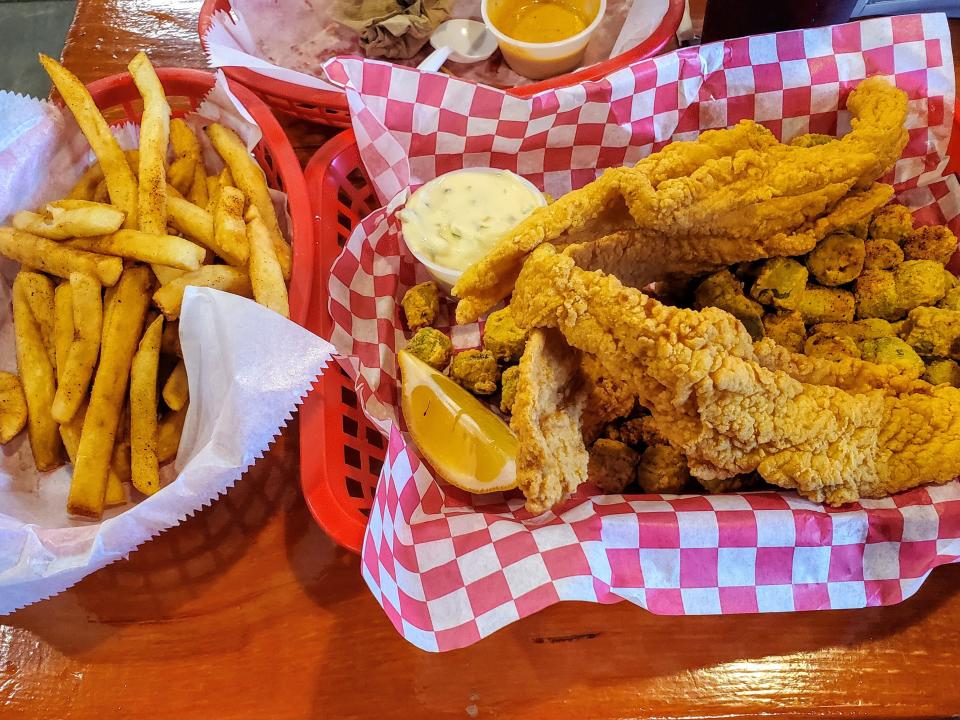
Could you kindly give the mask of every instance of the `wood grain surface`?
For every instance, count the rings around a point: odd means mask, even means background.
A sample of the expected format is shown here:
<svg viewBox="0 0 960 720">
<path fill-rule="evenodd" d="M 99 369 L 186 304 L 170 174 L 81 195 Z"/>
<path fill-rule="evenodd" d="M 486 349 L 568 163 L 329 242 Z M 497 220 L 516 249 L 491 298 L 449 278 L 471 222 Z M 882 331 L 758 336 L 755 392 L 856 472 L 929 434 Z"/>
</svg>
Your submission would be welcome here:
<svg viewBox="0 0 960 720">
<path fill-rule="evenodd" d="M 299 495 L 297 429 L 292 426 L 269 455 L 225 497 L 206 510 L 61 595 L 5 618 L 0 626 L 0 718 L 382 718 L 893 717 L 953 717 L 960 709 L 960 688 L 954 678 L 960 641 L 960 566 L 937 569 L 915 597 L 896 607 L 852 611 L 716 617 L 659 617 L 625 603 L 612 606 L 563 603 L 512 625 L 473 647 L 439 656 L 420 652 L 398 637 L 361 580 L 357 558 L 336 548 L 312 520 Z M 119 71 L 137 49 L 147 49 L 157 65 L 205 66 L 196 36 L 197 0 L 81 0 L 63 58 L 85 81 Z M 286 124 L 304 160 L 326 134 L 305 126 Z"/>
</svg>

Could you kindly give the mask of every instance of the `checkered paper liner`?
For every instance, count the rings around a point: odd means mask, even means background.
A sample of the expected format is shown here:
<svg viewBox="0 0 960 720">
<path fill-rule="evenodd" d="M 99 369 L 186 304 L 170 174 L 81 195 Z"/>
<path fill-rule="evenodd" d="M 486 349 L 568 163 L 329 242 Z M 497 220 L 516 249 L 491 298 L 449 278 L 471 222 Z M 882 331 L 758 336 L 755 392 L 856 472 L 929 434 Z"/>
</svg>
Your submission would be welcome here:
<svg viewBox="0 0 960 720">
<path fill-rule="evenodd" d="M 909 143 L 889 179 L 921 224 L 946 223 L 960 231 L 960 185 L 945 173 L 955 94 L 948 28 L 943 15 L 915 15 L 738 39 L 679 51 L 635 64 L 602 79 L 521 99 L 452 78 L 371 61 L 338 58 L 325 65 L 328 78 L 346 88 L 363 163 L 384 207 L 362 220 L 333 266 L 329 282 L 329 310 L 336 326 L 331 338 L 353 375 L 366 413 L 390 439 L 362 550 L 362 574 L 399 633 L 420 648 L 438 652 L 468 645 L 512 622 L 563 599 L 611 603 L 625 599 L 660 614 L 701 614 L 849 608 L 893 604 L 912 595 L 934 567 L 960 559 L 960 484 L 920 488 L 890 498 L 828 508 L 783 491 L 708 496 L 600 495 L 588 484 L 555 511 L 531 517 L 518 493 L 472 496 L 435 479 L 404 431 L 399 409 L 396 353 L 406 342 L 397 302 L 405 290 L 428 276 L 403 246 L 397 212 L 409 190 L 448 170 L 487 165 L 517 171 L 554 196 L 591 181 L 606 167 L 633 163 L 672 140 L 694 138 L 701 131 L 754 117 L 784 140 L 805 132 L 841 134 L 850 129 L 844 97 L 864 76 L 885 75 L 910 96 Z M 451 331 L 457 348 L 478 346 L 482 324 L 452 327 L 452 304 L 443 305 L 438 326 Z"/>
</svg>

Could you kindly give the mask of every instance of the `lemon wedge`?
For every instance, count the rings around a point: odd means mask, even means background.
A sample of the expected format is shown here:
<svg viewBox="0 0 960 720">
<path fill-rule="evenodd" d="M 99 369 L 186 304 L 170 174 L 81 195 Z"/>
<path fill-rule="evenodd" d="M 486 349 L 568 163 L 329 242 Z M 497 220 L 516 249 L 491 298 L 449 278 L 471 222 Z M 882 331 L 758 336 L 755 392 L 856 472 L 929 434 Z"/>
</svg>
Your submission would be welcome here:
<svg viewBox="0 0 960 720">
<path fill-rule="evenodd" d="M 505 422 L 476 398 L 456 383 L 406 351 L 400 351 L 397 356 L 401 374 L 401 407 L 408 429 L 421 453 L 439 475 L 452 485 L 472 493 L 498 492 L 516 487 L 516 459 L 519 443 Z"/>
</svg>

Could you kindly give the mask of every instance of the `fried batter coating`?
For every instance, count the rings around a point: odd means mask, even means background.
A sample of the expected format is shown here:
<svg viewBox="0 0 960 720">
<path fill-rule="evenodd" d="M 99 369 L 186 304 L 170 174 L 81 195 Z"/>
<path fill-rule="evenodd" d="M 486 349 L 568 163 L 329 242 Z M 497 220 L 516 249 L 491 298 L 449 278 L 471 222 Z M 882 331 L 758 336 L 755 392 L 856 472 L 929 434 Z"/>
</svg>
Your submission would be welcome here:
<svg viewBox="0 0 960 720">
<path fill-rule="evenodd" d="M 807 258 L 807 267 L 816 280 L 822 285 L 831 287 L 845 284 L 855 279 L 863 271 L 865 256 L 865 245 L 862 239 L 847 233 L 834 233 L 821 240 Z"/>
<path fill-rule="evenodd" d="M 855 223 L 843 228 L 842 231 L 850 234 L 863 240 L 867 240 L 869 233 L 869 229 L 872 217 L 868 216 Z"/>
<path fill-rule="evenodd" d="M 954 387 L 960 387 L 960 364 L 953 360 L 949 359 L 940 359 L 928 363 L 922 379 L 933 385 L 948 384 Z"/>
<path fill-rule="evenodd" d="M 763 322 L 766 336 L 792 352 L 802 352 L 803 347 L 806 336 L 806 329 L 800 312 L 790 311 L 788 312 L 770 313 L 763 315 Z"/>
<path fill-rule="evenodd" d="M 960 359 L 960 311 L 929 307 L 917 307 L 910 312 L 904 327 L 904 341 L 918 353 L 925 356 L 944 357 Z"/>
<path fill-rule="evenodd" d="M 943 266 L 935 261 L 925 260 L 904 261 L 892 272 L 884 270 L 866 270 L 856 281 L 857 315 L 862 318 L 877 317 L 892 321 L 902 319 L 907 312 L 918 306 L 935 304 L 943 298 L 946 292 L 946 285 Z"/>
<path fill-rule="evenodd" d="M 806 325 L 830 322 L 848 322 L 854 319 L 855 303 L 854 294 L 844 289 L 814 286 L 807 288 L 801 297 L 798 309 Z"/>
<path fill-rule="evenodd" d="M 960 310 L 960 287 L 954 287 L 947 291 L 941 301 L 936 306 L 940 308 L 952 310 Z"/>
<path fill-rule="evenodd" d="M 923 226 L 912 231 L 903 244 L 903 251 L 906 258 L 910 260 L 931 260 L 943 264 L 947 263 L 957 249 L 957 238 L 947 226 Z"/>
<path fill-rule="evenodd" d="M 858 343 L 864 340 L 882 337 L 894 337 L 896 333 L 892 325 L 886 320 L 875 318 L 871 318 L 852 322 L 836 323 L 824 323 L 816 325 L 810 330 L 814 333 L 818 333 L 833 337 L 843 336 L 851 338 Z"/>
<path fill-rule="evenodd" d="M 507 413 L 512 413 L 513 406 L 516 398 L 517 389 L 519 374 L 519 366 L 511 366 L 504 370 L 501 377 L 501 398 L 499 406 L 501 411 Z"/>
<path fill-rule="evenodd" d="M 865 270 L 857 280 L 855 286 L 856 312 L 857 318 L 878 318 L 890 320 L 895 320 L 903 316 L 904 312 L 899 305 L 899 295 L 894 275 L 889 270 Z"/>
<path fill-rule="evenodd" d="M 892 365 L 918 375 L 924 371 L 924 363 L 911 346 L 899 338 L 891 337 L 883 337 L 863 341 L 860 345 L 863 360 L 875 363 Z"/>
<path fill-rule="evenodd" d="M 912 216 L 908 208 L 901 205 L 891 204 L 881 209 L 872 219 L 869 234 L 870 238 L 883 238 L 890 239 L 900 244 L 912 233 L 913 226 Z"/>
<path fill-rule="evenodd" d="M 722 270 L 707 277 L 697 288 L 694 294 L 696 308 L 716 307 L 729 313 L 742 322 L 747 331 L 756 339 L 763 337 L 764 333 L 762 318 L 763 314 L 763 307 L 746 297 L 741 284 L 728 270 Z"/>
<path fill-rule="evenodd" d="M 636 475 L 639 485 L 646 493 L 677 494 L 682 493 L 690 478 L 690 474 L 686 459 L 681 451 L 668 445 L 661 444 L 648 446 L 641 455 L 636 471 Z"/>
<path fill-rule="evenodd" d="M 625 384 L 611 378 L 597 359 L 587 354 L 581 356 L 580 374 L 586 399 L 582 417 L 582 431 L 585 442 L 590 443 L 598 437 L 603 427 L 612 421 L 629 416 L 636 406 L 635 396 Z"/>
<path fill-rule="evenodd" d="M 795 147 L 808 148 L 827 144 L 837 139 L 828 135 L 816 133 L 809 133 L 795 136 L 788 144 Z"/>
<path fill-rule="evenodd" d="M 430 327 L 426 327 L 417 331 L 410 340 L 405 349 L 409 352 L 435 369 L 442 371 L 450 361 L 452 350 L 452 343 L 450 338 L 440 331 Z"/>
<path fill-rule="evenodd" d="M 492 353 L 499 362 L 510 363 L 517 362 L 522 354 L 528 337 L 528 332 L 517 327 L 510 312 L 509 306 L 490 314 L 485 323 L 483 335 L 483 347 Z"/>
<path fill-rule="evenodd" d="M 609 439 L 602 438 L 595 441 L 589 451 L 588 472 L 588 481 L 592 482 L 603 492 L 609 494 L 621 493 L 627 486 L 635 480 L 640 456 L 637 452 L 624 443 Z"/>
<path fill-rule="evenodd" d="M 789 258 L 778 257 L 765 261 L 759 271 L 750 293 L 755 300 L 766 305 L 772 305 L 780 309 L 795 310 L 806 287 L 808 276 L 808 271 L 801 263 Z"/>
<path fill-rule="evenodd" d="M 817 333 L 810 336 L 804 344 L 803 353 L 811 357 L 817 357 L 827 359 L 836 359 L 846 356 L 861 359 L 861 352 L 856 342 L 848 336 L 833 336 L 822 333 Z"/>
<path fill-rule="evenodd" d="M 867 239 L 864 244 L 864 269 L 891 269 L 904 261 L 904 252 L 895 241 L 887 238 Z"/>
<path fill-rule="evenodd" d="M 435 282 L 428 281 L 414 286 L 407 290 L 401 302 L 408 328 L 413 331 L 432 325 L 439 310 L 439 292 Z"/>
<path fill-rule="evenodd" d="M 496 360 L 489 351 L 472 349 L 460 352 L 454 355 L 450 366 L 450 377 L 466 389 L 477 395 L 489 395 L 495 393 L 500 376 L 500 371 Z"/>
</svg>

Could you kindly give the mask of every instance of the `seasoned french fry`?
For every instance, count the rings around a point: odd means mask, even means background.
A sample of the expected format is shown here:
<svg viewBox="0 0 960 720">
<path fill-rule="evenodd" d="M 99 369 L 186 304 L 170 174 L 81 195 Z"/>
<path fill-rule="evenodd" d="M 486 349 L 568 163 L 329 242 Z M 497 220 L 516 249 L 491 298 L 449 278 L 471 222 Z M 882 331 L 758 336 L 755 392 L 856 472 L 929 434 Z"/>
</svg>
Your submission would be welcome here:
<svg viewBox="0 0 960 720">
<path fill-rule="evenodd" d="M 120 147 L 88 91 L 78 79 L 58 62 L 41 53 L 40 61 L 70 110 L 91 146 L 103 172 L 111 203 L 125 213 L 125 227 L 137 227 L 137 179 L 131 171 Z"/>
<path fill-rule="evenodd" d="M 54 337 L 54 285 L 49 278 L 39 273 L 27 271 L 20 271 L 19 277 L 32 313 L 39 326 L 43 342 L 52 366 L 56 368 L 56 353 Z"/>
<path fill-rule="evenodd" d="M 48 239 L 61 240 L 76 237 L 88 237 L 114 233 L 124 224 L 124 213 L 113 206 L 89 201 L 67 199 L 47 204 L 42 214 L 19 212 L 13 217 L 13 227 Z"/>
<path fill-rule="evenodd" d="M 161 465 L 168 463 L 176 458 L 186 415 L 189 406 L 185 405 L 180 411 L 169 411 L 160 419 L 158 433 L 158 457 Z"/>
<path fill-rule="evenodd" d="M 178 321 L 164 323 L 163 334 L 161 344 L 161 350 L 164 354 L 176 357 L 182 358 L 182 350 L 180 345 L 179 332 L 179 325 Z"/>
<path fill-rule="evenodd" d="M 271 309 L 285 317 L 289 317 L 289 303 L 287 290 L 281 268 L 268 229 L 262 220 L 256 207 L 251 206 L 247 213 L 247 236 L 250 248 L 249 269 L 250 278 L 254 299 L 260 304 Z"/>
<path fill-rule="evenodd" d="M 98 162 L 94 162 L 91 166 L 86 169 L 81 177 L 68 193 L 67 198 L 72 199 L 89 200 L 93 200 L 96 189 L 100 182 L 104 179 L 103 172 Z"/>
<path fill-rule="evenodd" d="M 64 281 L 57 286 L 54 296 L 54 326 L 53 330 L 55 354 L 55 364 L 58 386 L 62 381 L 63 370 L 66 366 L 70 348 L 74 340 L 74 327 L 72 291 L 69 281 Z"/>
<path fill-rule="evenodd" d="M 218 199 L 214 216 L 214 235 L 216 246 L 214 251 L 230 265 L 245 266 L 249 259 L 250 245 L 246 235 L 246 229 L 243 217 L 245 198 L 239 188 L 227 187 L 222 189 Z"/>
<path fill-rule="evenodd" d="M 151 495 L 159 489 L 158 431 L 157 414 L 157 378 L 163 317 L 156 318 L 148 327 L 140 342 L 138 351 L 134 357 L 130 377 L 131 453 L 131 480 L 134 487 L 145 495 Z"/>
<path fill-rule="evenodd" d="M 220 173 L 218 177 L 218 185 L 221 190 L 226 187 L 236 187 L 235 180 L 230 167 L 225 167 Z"/>
<path fill-rule="evenodd" d="M 199 162 L 195 166 L 194 175 L 194 179 L 187 197 L 189 201 L 202 208 L 206 208 L 209 198 L 208 194 L 207 175 L 201 157 Z"/>
<path fill-rule="evenodd" d="M 112 300 L 106 332 L 103 337 L 100 362 L 96 374 L 75 464 L 68 502 L 68 512 L 99 518 L 104 505 L 105 493 L 119 418 L 123 407 L 133 356 L 137 347 L 148 305 L 151 280 L 149 269 L 144 267 L 131 267 L 124 271 Z"/>
<path fill-rule="evenodd" d="M 62 371 L 51 410 L 52 417 L 61 424 L 69 421 L 83 402 L 89 386 L 100 349 L 103 316 L 101 294 L 101 285 L 92 277 L 79 273 L 73 273 L 70 279 L 71 297 L 73 309 L 73 325 L 75 329 L 75 337 L 68 352 L 66 364 Z"/>
<path fill-rule="evenodd" d="M 141 122 L 140 137 L 138 216 L 138 227 L 141 231 L 158 235 L 166 234 L 166 167 L 165 163 L 169 134 L 170 110 L 163 88 L 146 54 L 140 51 L 129 64 L 128 69 L 144 101 L 144 109 Z"/>
<path fill-rule="evenodd" d="M 170 195 L 168 199 L 168 220 L 172 226 L 189 239 L 210 248 L 214 238 L 214 225 L 213 216 L 203 208 L 197 206 L 185 199 Z"/>
<path fill-rule="evenodd" d="M 220 190 L 220 185 L 216 176 L 207 176 L 207 186 L 208 200 L 206 208 L 208 212 L 212 214 L 215 210 Z"/>
<path fill-rule="evenodd" d="M 68 242 L 70 247 L 98 254 L 116 256 L 148 263 L 186 270 L 195 270 L 200 267 L 205 255 L 205 249 L 181 237 L 163 234 L 152 234 L 140 231 L 124 229 L 109 235 L 93 238 L 79 238 Z"/>
<path fill-rule="evenodd" d="M 36 466 L 39 471 L 48 471 L 62 464 L 61 442 L 58 427 L 50 413 L 55 391 L 55 381 L 54 370 L 42 338 L 40 327 L 32 312 L 28 298 L 29 289 L 25 285 L 21 272 L 13 282 L 13 311 L 17 361 L 28 409 L 28 432 Z"/>
<path fill-rule="evenodd" d="M 153 294 L 153 301 L 168 320 L 175 320 L 179 317 L 185 289 L 189 286 L 209 287 L 250 298 L 252 292 L 250 278 L 246 271 L 235 267 L 222 265 L 207 265 L 196 271 L 185 274 L 164 285 Z"/>
<path fill-rule="evenodd" d="M 136 177 L 139 173 L 139 160 L 140 154 L 139 149 L 124 150 L 124 155 L 131 170 Z"/>
<path fill-rule="evenodd" d="M 65 244 L 56 242 L 11 228 L 0 228 L 0 254 L 23 264 L 62 278 L 69 279 L 71 272 L 81 272 L 92 276 L 105 286 L 112 286 L 118 281 L 124 264 L 120 258 L 99 255 L 70 247 Z"/>
<path fill-rule="evenodd" d="M 224 160 L 233 175 L 234 183 L 244 194 L 250 204 L 258 210 L 275 248 L 275 252 L 285 280 L 289 279 L 292 265 L 292 250 L 282 235 L 263 172 L 240 138 L 231 130 L 217 123 L 213 123 L 205 129 L 215 148 Z"/>
<path fill-rule="evenodd" d="M 116 440 L 113 452 L 111 463 L 111 471 L 124 481 L 128 481 L 132 478 L 131 459 L 131 444 L 129 438 L 125 438 Z M 129 421 L 125 424 L 129 427 Z"/>
<path fill-rule="evenodd" d="M 171 164 L 167 174 L 168 183 L 175 188 L 182 195 L 186 195 L 189 191 L 192 185 L 195 174 L 195 159 L 190 157 L 177 157 Z"/>
<path fill-rule="evenodd" d="M 202 208 L 206 207 L 208 201 L 207 176 L 205 171 L 201 145 L 194 131 L 182 119 L 178 118 L 171 121 L 170 136 L 171 144 L 177 157 L 187 157 L 193 160 L 194 173 L 187 190 L 183 191 L 189 201 Z"/>
<path fill-rule="evenodd" d="M 162 396 L 165 403 L 170 409 L 175 411 L 180 409 L 185 406 L 189 398 L 188 381 L 185 364 L 181 359 L 174 368 L 164 385 L 162 391 Z"/>
<path fill-rule="evenodd" d="M 88 406 L 86 398 L 69 422 L 60 425 L 60 435 L 69 459 L 71 463 L 75 463 L 77 450 L 79 446 L 83 423 Z M 105 503 L 107 507 L 123 504 L 127 501 L 121 478 L 111 469 L 109 472 L 105 497 Z"/>
<path fill-rule="evenodd" d="M 110 198 L 106 180 L 105 179 L 100 181 L 95 189 L 92 200 L 96 202 L 103 203 L 105 204 L 110 202 Z"/>
<path fill-rule="evenodd" d="M 0 372 L 0 444 L 5 444 L 14 438 L 25 427 L 28 412 L 25 395 L 20 381 L 17 375 L 7 372 Z"/>
<path fill-rule="evenodd" d="M 181 270 L 167 266 L 153 264 L 151 267 L 160 285 L 166 285 L 173 281 L 177 278 L 182 276 L 186 271 Z"/>
</svg>

